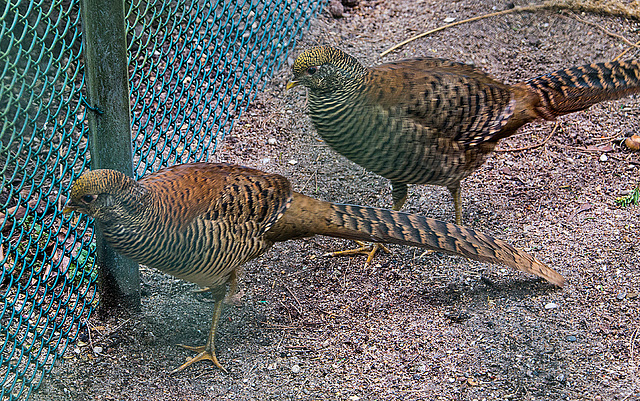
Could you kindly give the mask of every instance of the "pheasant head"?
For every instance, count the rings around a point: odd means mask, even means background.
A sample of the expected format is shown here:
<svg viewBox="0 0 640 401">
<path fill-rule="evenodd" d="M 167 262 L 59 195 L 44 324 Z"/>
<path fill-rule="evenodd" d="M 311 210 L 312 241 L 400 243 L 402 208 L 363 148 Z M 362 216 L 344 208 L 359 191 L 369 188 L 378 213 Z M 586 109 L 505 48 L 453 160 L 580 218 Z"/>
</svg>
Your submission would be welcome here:
<svg viewBox="0 0 640 401">
<path fill-rule="evenodd" d="M 368 70 L 355 58 L 336 48 L 329 46 L 318 46 L 303 51 L 296 59 L 293 66 L 293 71 L 294 77 L 287 85 L 287 90 L 301 84 L 313 91 L 324 92 L 334 91 L 356 86 L 363 81 Z"/>
<path fill-rule="evenodd" d="M 94 217 L 98 222 L 107 224 L 110 222 L 134 219 L 145 206 L 148 192 L 142 185 L 118 171 L 112 170 L 99 170 L 88 171 L 74 181 L 69 200 L 62 213 L 67 214 L 74 211 Z"/>
</svg>

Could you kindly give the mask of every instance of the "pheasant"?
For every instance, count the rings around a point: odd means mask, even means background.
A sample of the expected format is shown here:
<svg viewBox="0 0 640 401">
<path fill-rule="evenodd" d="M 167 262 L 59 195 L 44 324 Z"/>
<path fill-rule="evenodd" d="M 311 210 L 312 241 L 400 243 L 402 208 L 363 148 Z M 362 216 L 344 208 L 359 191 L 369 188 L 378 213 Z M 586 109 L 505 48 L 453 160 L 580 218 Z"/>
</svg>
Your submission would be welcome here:
<svg viewBox="0 0 640 401">
<path fill-rule="evenodd" d="M 557 116 L 585 109 L 598 102 L 615 99 L 640 91 L 640 64 L 638 60 L 591 64 L 557 71 L 513 85 L 503 84 L 473 66 L 437 58 L 418 58 L 394 62 L 366 68 L 357 59 L 332 46 L 319 46 L 303 51 L 293 63 L 293 78 L 287 85 L 287 90 L 301 84 L 308 88 L 308 108 L 310 117 L 318 133 L 330 147 L 355 163 L 390 180 L 392 184 L 393 210 L 400 210 L 407 199 L 407 184 L 429 184 L 446 186 L 453 196 L 456 224 L 462 225 L 460 182 L 483 164 L 500 140 L 514 134 L 519 127 L 537 119 L 554 120 Z M 374 248 L 367 261 L 373 257 Z"/>
<path fill-rule="evenodd" d="M 227 284 L 230 296 L 235 291 L 237 271 L 240 266 L 268 250 L 275 242 L 320 235 L 349 239 L 411 245 L 487 262 L 504 264 L 521 271 L 537 275 L 561 287 L 565 278 L 530 255 L 500 240 L 470 229 L 424 217 L 388 210 L 320 201 L 292 191 L 290 182 L 282 176 L 244 167 L 226 164 L 192 163 L 165 168 L 136 181 L 115 170 L 97 170 L 86 172 L 73 182 L 69 201 L 64 210 L 65 215 L 73 211 L 92 216 L 109 244 L 117 251 L 137 262 L 199 285 L 211 291 L 215 301 L 213 318 L 205 347 L 185 347 L 199 353 L 174 371 L 179 371 L 200 360 L 210 360 L 219 368 L 224 370 L 215 354 L 215 336 Z"/>
</svg>

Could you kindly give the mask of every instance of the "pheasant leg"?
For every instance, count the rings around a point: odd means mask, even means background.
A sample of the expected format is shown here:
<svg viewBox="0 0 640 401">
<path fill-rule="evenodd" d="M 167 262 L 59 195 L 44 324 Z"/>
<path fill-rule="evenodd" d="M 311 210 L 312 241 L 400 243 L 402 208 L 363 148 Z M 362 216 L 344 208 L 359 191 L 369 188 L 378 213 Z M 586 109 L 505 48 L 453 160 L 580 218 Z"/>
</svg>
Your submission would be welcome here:
<svg viewBox="0 0 640 401">
<path fill-rule="evenodd" d="M 338 256 L 351 256 L 359 254 L 367 255 L 367 258 L 365 262 L 365 267 L 369 266 L 378 251 L 381 250 L 388 254 L 392 252 L 384 245 L 380 243 L 376 243 L 371 245 L 367 245 L 360 241 L 355 241 L 359 246 L 359 248 L 349 250 L 337 251 L 328 253 L 322 256 L 329 256 L 333 257 Z M 396 183 L 392 182 L 392 188 L 393 210 L 400 211 L 407 198 L 408 190 L 407 184 L 401 183 Z"/>
<path fill-rule="evenodd" d="M 461 196 L 460 183 L 458 182 L 448 187 L 448 188 L 453 198 L 454 203 L 455 217 L 455 221 L 457 225 L 462 225 L 462 213 Z"/>
<path fill-rule="evenodd" d="M 217 289 L 212 291 L 215 301 L 213 318 L 206 345 L 202 346 L 188 346 L 181 344 L 178 345 L 180 346 L 198 353 L 196 356 L 189 360 L 171 372 L 174 373 L 181 371 L 192 364 L 202 360 L 211 360 L 215 366 L 227 373 L 227 371 L 219 362 L 216 356 L 215 349 L 215 337 L 217 325 L 221 314 L 222 307 L 224 296 L 224 291 L 220 291 Z"/>
<path fill-rule="evenodd" d="M 369 245 L 361 241 L 355 241 L 359 246 L 359 248 L 352 249 L 339 251 L 330 252 L 323 255 L 332 257 L 339 256 L 351 256 L 359 254 L 368 255 L 365 263 L 365 267 L 369 265 L 373 259 L 377 251 L 381 250 L 387 253 L 391 253 L 389 249 L 385 245 L 378 243 L 373 244 Z"/>
</svg>

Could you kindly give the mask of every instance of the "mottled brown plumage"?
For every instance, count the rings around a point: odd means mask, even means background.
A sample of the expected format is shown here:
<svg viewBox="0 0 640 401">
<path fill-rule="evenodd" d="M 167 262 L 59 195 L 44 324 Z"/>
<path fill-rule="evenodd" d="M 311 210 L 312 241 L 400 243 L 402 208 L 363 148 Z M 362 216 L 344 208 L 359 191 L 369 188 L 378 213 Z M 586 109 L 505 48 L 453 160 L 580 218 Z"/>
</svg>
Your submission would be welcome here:
<svg viewBox="0 0 640 401">
<path fill-rule="evenodd" d="M 564 285 L 563 277 L 528 254 L 502 241 L 473 230 L 423 217 L 389 210 L 324 202 L 293 192 L 289 181 L 282 176 L 244 167 L 224 164 L 193 163 L 166 168 L 141 179 L 137 182 L 114 170 L 97 170 L 85 173 L 74 182 L 65 212 L 75 211 L 93 216 L 108 243 L 116 250 L 138 262 L 210 289 L 216 301 L 211 329 L 205 347 L 189 347 L 200 354 L 176 370 L 180 370 L 198 360 L 210 359 L 219 367 L 214 348 L 215 333 L 227 282 L 234 291 L 236 272 L 241 265 L 265 252 L 274 242 L 317 235 L 418 246 L 487 262 L 504 264 L 519 270 L 537 275 L 559 286 Z"/>
<path fill-rule="evenodd" d="M 462 211 L 460 199 L 460 181 L 482 165 L 500 139 L 510 136 L 521 126 L 539 118 L 551 120 L 561 115 L 585 109 L 598 102 L 618 98 L 640 91 L 640 64 L 637 60 L 592 64 L 561 70 L 514 85 L 503 84 L 472 66 L 435 58 L 422 58 L 400 61 L 367 68 L 350 55 L 330 46 L 321 46 L 306 50 L 298 56 L 293 65 L 294 78 L 286 87 L 303 85 L 309 89 L 309 115 L 318 132 L 330 147 L 365 168 L 391 180 L 394 210 L 400 210 L 406 199 L 408 184 L 430 184 L 446 186 L 453 195 L 457 225 L 462 223 Z"/>
</svg>

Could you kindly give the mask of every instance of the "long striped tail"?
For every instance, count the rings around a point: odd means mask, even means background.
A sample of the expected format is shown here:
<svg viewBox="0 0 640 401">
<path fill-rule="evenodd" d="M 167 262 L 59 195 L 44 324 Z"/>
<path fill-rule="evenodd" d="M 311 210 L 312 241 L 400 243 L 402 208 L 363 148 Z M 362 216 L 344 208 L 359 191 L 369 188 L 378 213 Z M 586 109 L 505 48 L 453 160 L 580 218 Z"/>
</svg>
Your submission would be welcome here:
<svg viewBox="0 0 640 401">
<path fill-rule="evenodd" d="M 539 98 L 539 102 L 536 108 L 539 116 L 552 121 L 555 117 L 565 114 L 583 110 L 597 103 L 607 100 L 613 100 L 640 92 L 640 60 L 635 60 L 596 63 L 561 70 L 537 77 L 524 82 L 524 86 L 529 90 L 537 94 Z"/>
<path fill-rule="evenodd" d="M 414 246 L 462 256 L 479 261 L 503 264 L 518 270 L 539 276 L 561 287 L 565 280 L 561 275 L 524 251 L 520 250 L 501 240 L 471 229 L 412 214 L 362 206 L 338 204 L 320 201 L 295 193 L 291 206 L 271 230 L 271 240 L 280 241 L 298 237 L 305 237 L 315 235 L 323 235 L 347 239 L 380 242 Z"/>
</svg>

